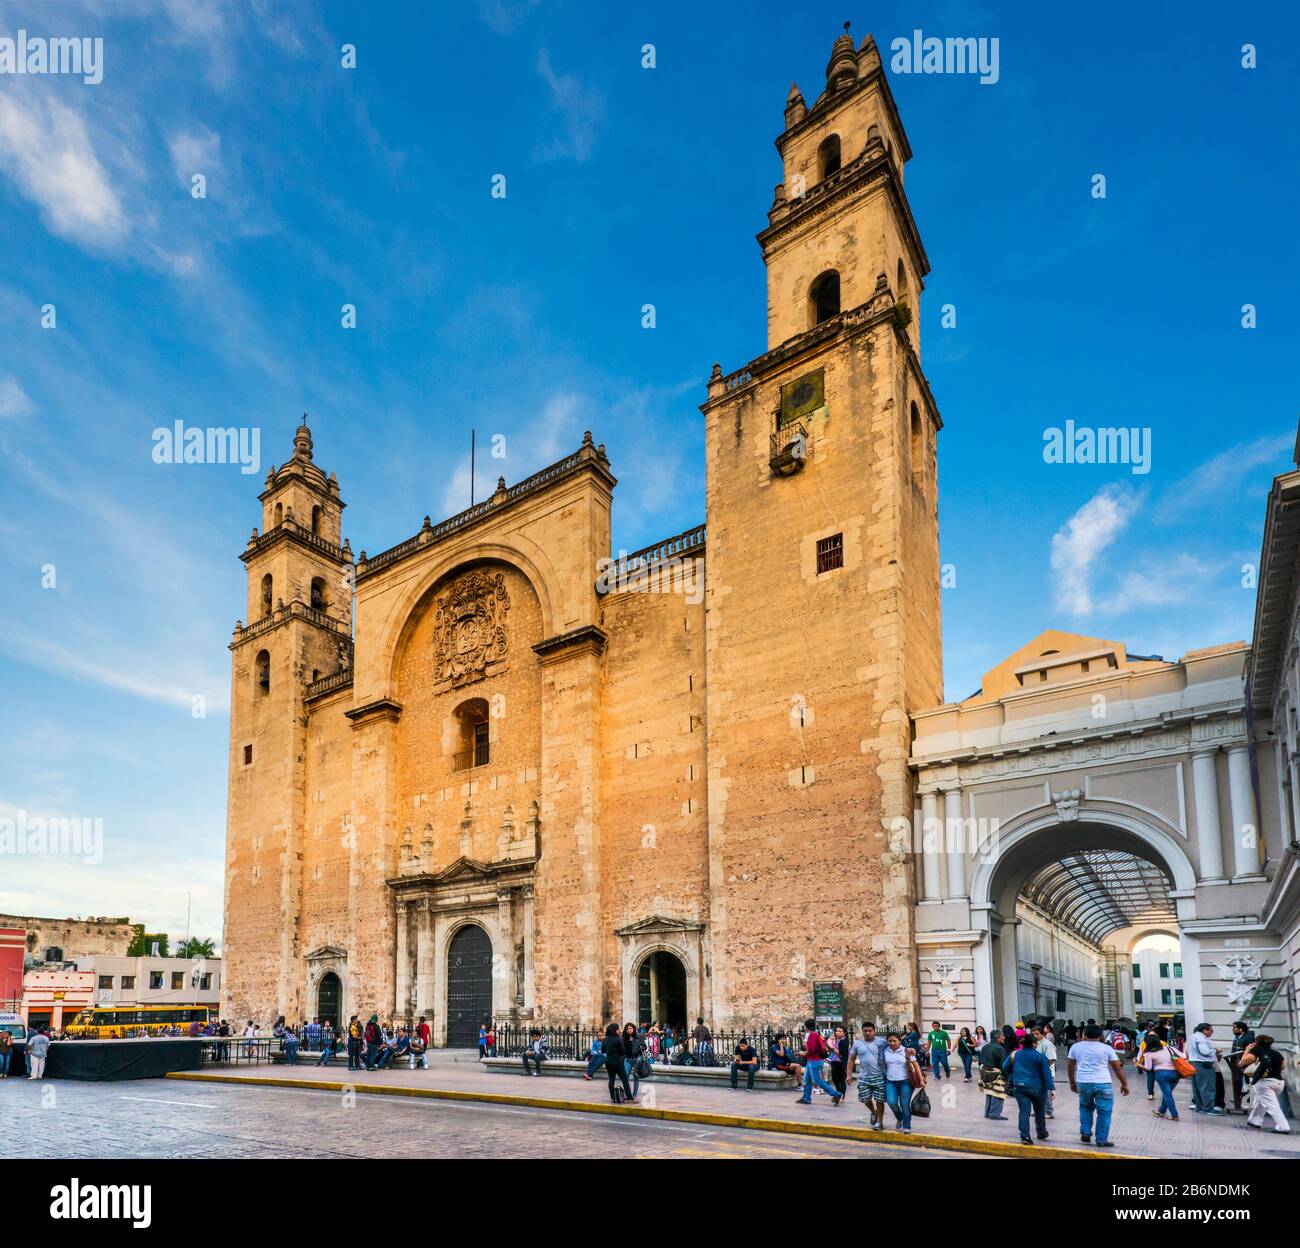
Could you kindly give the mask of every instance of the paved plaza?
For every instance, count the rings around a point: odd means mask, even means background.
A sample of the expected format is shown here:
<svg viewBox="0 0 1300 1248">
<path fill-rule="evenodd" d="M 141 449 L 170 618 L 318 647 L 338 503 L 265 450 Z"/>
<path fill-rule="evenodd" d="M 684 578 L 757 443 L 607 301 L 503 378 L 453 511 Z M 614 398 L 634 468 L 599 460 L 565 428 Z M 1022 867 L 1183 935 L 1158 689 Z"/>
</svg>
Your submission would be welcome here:
<svg viewBox="0 0 1300 1248">
<path fill-rule="evenodd" d="M 1300 1157 L 1300 1130 L 1284 1135 L 1246 1127 L 1244 1116 L 1211 1117 L 1194 1113 L 1190 1107 L 1191 1082 L 1181 1080 L 1176 1095 L 1181 1117 L 1177 1123 L 1155 1118 L 1145 1092 L 1145 1077 L 1128 1066 L 1126 1071 L 1133 1094 L 1126 1098 L 1117 1094 L 1111 1135 L 1118 1153 L 1148 1157 L 1254 1159 Z M 484 1070 L 471 1050 L 438 1050 L 432 1055 L 430 1071 L 400 1069 L 351 1076 L 356 1083 L 371 1086 L 429 1087 L 453 1091 L 521 1095 L 563 1101 L 608 1103 L 607 1086 L 602 1073 L 592 1082 L 555 1075 L 532 1078 Z M 836 1109 L 821 1095 L 809 1106 L 798 1105 L 794 1091 L 733 1091 L 728 1086 L 704 1088 L 655 1083 L 653 1079 L 642 1085 L 640 1103 L 648 1107 L 783 1121 L 805 1121 L 855 1127 L 866 1126 L 867 1116 L 851 1087 L 849 1099 Z M 1008 1122 L 987 1122 L 983 1117 L 984 1098 L 975 1083 L 967 1084 L 959 1077 L 927 1084 L 934 1110 L 929 1120 L 915 1119 L 914 1132 L 1018 1145 L 1014 1101 L 1004 1107 Z M 1049 1122 L 1050 1145 L 1088 1152 L 1078 1135 L 1077 1101 L 1063 1075 L 1058 1077 L 1057 1117 Z M 308 1065 L 213 1068 L 212 1073 L 291 1078 L 309 1085 L 313 1081 L 348 1082 L 349 1075 L 344 1066 L 323 1069 Z M 591 1129 L 589 1115 L 572 1115 L 583 1120 L 573 1128 L 579 1135 Z M 184 1086 L 177 1081 L 167 1081 L 167 1088 Z"/>
</svg>

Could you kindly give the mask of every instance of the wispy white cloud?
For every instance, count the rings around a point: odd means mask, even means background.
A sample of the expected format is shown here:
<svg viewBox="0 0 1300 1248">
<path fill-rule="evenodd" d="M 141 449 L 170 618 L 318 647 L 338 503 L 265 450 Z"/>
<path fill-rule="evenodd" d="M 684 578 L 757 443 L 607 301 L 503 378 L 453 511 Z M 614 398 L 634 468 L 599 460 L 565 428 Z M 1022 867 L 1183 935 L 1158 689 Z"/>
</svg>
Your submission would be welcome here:
<svg viewBox="0 0 1300 1248">
<path fill-rule="evenodd" d="M 557 73 L 552 65 L 549 51 L 543 47 L 538 54 L 538 71 L 549 87 L 551 110 L 558 120 L 560 132 L 536 150 L 536 158 L 542 161 L 569 158 L 581 164 L 590 158 L 595 144 L 596 134 L 605 112 L 604 96 L 598 91 L 585 86 L 573 75 Z"/>
<path fill-rule="evenodd" d="M 0 420 L 15 420 L 28 415 L 35 411 L 35 406 L 14 377 L 9 374 L 0 375 Z"/>
<path fill-rule="evenodd" d="M 540 4 L 540 0 L 479 0 L 478 8 L 480 19 L 494 32 L 501 35 L 511 34 L 520 27 Z"/>
<path fill-rule="evenodd" d="M 1133 492 L 1112 486 L 1104 489 L 1081 507 L 1052 538 L 1050 565 L 1054 577 L 1053 590 L 1056 608 L 1077 616 L 1086 615 L 1094 609 L 1093 574 L 1096 561 L 1123 534 L 1139 505 L 1139 499 Z"/>
<path fill-rule="evenodd" d="M 1238 502 L 1243 490 L 1251 487 L 1266 489 L 1272 475 L 1289 470 L 1292 466 L 1289 455 L 1295 444 L 1295 432 L 1267 435 L 1229 448 L 1199 466 L 1164 492 L 1153 512 L 1153 519 L 1162 524 L 1177 523 L 1203 512 L 1208 505 Z"/>
<path fill-rule="evenodd" d="M 83 116 L 52 96 L 6 90 L 0 93 L 0 167 L 13 181 L 21 195 L 38 206 L 46 226 L 57 235 L 75 243 L 96 248 L 112 247 L 129 233 L 129 222 L 121 201 L 89 137 Z"/>
<path fill-rule="evenodd" d="M 1122 573 L 1115 588 L 1096 604 L 1098 611 L 1105 614 L 1118 615 L 1129 611 L 1187 605 L 1203 602 L 1211 581 L 1223 571 L 1224 565 L 1187 553 L 1176 553 L 1164 558 L 1145 557 L 1140 566 Z"/>
<path fill-rule="evenodd" d="M 174 172 L 179 180 L 188 187 L 194 175 L 199 174 L 209 177 L 219 168 L 221 139 L 220 135 L 202 126 L 195 126 L 188 129 L 175 132 L 167 138 L 167 144 Z"/>
</svg>

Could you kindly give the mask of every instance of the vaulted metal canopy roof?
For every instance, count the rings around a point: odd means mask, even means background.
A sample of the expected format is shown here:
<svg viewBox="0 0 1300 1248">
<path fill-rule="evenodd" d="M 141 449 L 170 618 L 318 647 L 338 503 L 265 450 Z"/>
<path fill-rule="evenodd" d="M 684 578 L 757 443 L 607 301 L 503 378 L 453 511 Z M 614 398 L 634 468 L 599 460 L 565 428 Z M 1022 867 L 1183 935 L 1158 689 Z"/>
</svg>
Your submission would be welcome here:
<svg viewBox="0 0 1300 1248">
<path fill-rule="evenodd" d="M 1090 850 L 1074 854 L 1038 869 L 1026 882 L 1020 895 L 1089 941 L 1098 945 L 1109 933 L 1121 928 L 1150 923 L 1176 924 L 1176 912 L 1169 894 L 1172 884 L 1162 868 L 1132 854 L 1115 850 Z"/>
</svg>

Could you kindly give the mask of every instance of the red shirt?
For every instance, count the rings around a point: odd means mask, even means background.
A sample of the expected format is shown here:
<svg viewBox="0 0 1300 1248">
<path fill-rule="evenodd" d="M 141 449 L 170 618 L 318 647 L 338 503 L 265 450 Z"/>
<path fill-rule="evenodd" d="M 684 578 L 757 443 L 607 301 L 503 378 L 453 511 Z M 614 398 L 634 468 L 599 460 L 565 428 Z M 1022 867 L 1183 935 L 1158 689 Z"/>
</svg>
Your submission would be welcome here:
<svg viewBox="0 0 1300 1248">
<path fill-rule="evenodd" d="M 828 1052 L 823 1036 L 817 1031 L 809 1032 L 805 1041 L 805 1050 L 809 1060 L 820 1060 L 826 1057 Z"/>
<path fill-rule="evenodd" d="M 417 1032 L 425 1045 L 427 1046 L 430 1036 L 430 1029 L 426 1020 L 421 1020 L 417 1028 Z"/>
</svg>

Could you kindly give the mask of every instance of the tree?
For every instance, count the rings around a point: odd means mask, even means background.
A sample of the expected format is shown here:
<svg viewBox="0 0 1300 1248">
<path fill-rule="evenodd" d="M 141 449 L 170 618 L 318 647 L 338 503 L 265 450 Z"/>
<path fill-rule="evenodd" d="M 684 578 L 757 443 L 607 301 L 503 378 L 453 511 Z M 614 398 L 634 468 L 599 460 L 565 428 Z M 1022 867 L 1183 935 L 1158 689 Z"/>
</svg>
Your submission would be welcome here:
<svg viewBox="0 0 1300 1248">
<path fill-rule="evenodd" d="M 132 941 L 127 952 L 128 957 L 144 957 L 152 955 L 153 945 L 157 943 L 159 956 L 168 957 L 168 937 L 166 933 L 155 933 L 139 932 Z"/>
<path fill-rule="evenodd" d="M 211 939 L 201 939 L 196 937 L 181 942 L 177 949 L 176 956 L 190 959 L 199 958 L 210 958 L 215 956 L 215 942 Z"/>
</svg>

